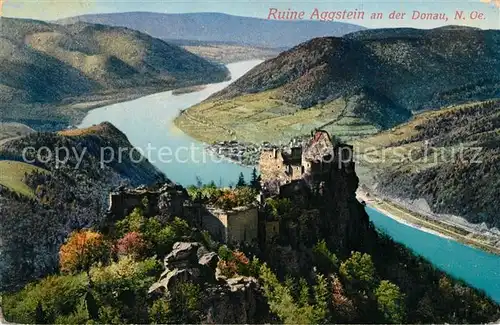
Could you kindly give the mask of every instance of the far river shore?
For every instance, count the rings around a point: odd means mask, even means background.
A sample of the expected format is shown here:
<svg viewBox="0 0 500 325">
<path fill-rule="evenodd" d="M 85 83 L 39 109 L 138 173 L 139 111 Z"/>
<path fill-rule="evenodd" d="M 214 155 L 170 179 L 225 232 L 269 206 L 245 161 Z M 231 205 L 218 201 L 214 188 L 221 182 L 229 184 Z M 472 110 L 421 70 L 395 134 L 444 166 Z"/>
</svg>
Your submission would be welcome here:
<svg viewBox="0 0 500 325">
<path fill-rule="evenodd" d="M 441 222 L 436 219 L 432 220 L 407 209 L 394 202 L 382 199 L 359 188 L 356 194 L 359 201 L 393 219 L 408 226 L 421 230 L 446 239 L 451 239 L 470 246 L 481 249 L 490 253 L 500 255 L 500 248 L 492 245 L 490 242 L 478 237 L 478 234 L 470 232 L 460 227 Z"/>
</svg>

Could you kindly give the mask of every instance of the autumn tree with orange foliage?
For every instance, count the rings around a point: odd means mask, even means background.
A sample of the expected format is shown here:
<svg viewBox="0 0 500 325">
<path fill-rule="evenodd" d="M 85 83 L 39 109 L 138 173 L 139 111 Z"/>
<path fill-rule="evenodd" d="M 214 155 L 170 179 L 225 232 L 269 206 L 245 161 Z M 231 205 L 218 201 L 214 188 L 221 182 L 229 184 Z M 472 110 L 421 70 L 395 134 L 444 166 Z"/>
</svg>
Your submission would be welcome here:
<svg viewBox="0 0 500 325">
<path fill-rule="evenodd" d="M 258 277 L 258 273 L 260 269 L 261 264 L 259 260 L 255 257 L 251 260 L 241 251 L 237 250 L 233 251 L 224 246 L 219 247 L 219 255 L 221 259 L 219 260 L 218 267 L 221 272 L 221 274 L 229 278 L 233 277 L 237 275 Z"/>
<path fill-rule="evenodd" d="M 235 276 L 236 274 L 245 275 L 250 261 L 243 252 L 237 250 L 232 252 L 227 260 L 221 259 L 219 262 L 218 266 L 224 276 L 229 277 L 229 278 Z"/>
<path fill-rule="evenodd" d="M 237 206 L 237 197 L 235 192 L 233 191 L 225 191 L 218 199 L 216 202 L 216 205 L 224 209 L 229 209 L 233 208 Z"/>
<path fill-rule="evenodd" d="M 88 230 L 81 230 L 72 233 L 66 243 L 60 249 L 59 254 L 61 272 L 74 273 L 85 271 L 88 272 L 91 266 L 100 262 L 105 262 L 109 259 L 110 253 L 110 246 L 105 240 L 102 234 Z"/>
</svg>

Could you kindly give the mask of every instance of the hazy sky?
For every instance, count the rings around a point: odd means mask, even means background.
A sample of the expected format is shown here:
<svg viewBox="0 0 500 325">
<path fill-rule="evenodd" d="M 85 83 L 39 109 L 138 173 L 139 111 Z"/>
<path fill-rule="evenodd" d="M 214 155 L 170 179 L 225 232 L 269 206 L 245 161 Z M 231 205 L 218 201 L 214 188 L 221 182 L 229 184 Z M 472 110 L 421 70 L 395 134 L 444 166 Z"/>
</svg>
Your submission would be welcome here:
<svg viewBox="0 0 500 325">
<path fill-rule="evenodd" d="M 280 1 L 265 1 L 259 0 L 253 1 L 231 0 L 122 0 L 118 1 L 108 0 L 0 0 L 3 4 L 3 15 L 10 17 L 22 17 L 46 20 L 50 20 L 88 13 L 104 13 L 134 11 L 146 11 L 168 13 L 207 12 L 221 12 L 235 15 L 256 17 L 267 19 L 270 8 L 276 8 L 283 11 L 288 9 L 305 12 L 305 19 L 307 19 L 316 7 L 320 11 L 364 10 L 366 19 L 360 20 L 343 20 L 369 27 L 397 27 L 408 26 L 420 28 L 429 28 L 443 25 L 460 24 L 484 28 L 500 29 L 500 0 L 462 0 L 458 1 L 436 0 L 426 0 L 422 1 L 408 0 L 395 1 L 359 0 L 344 1 L 336 0 Z M 425 13 L 447 13 L 449 21 L 411 20 L 414 11 Z M 393 10 L 406 12 L 406 18 L 402 20 L 390 20 L 388 16 Z M 382 20 L 372 20 L 368 17 L 374 12 L 379 12 L 385 15 Z M 464 11 L 465 19 L 455 20 L 455 14 L 458 9 Z M 483 17 L 477 16 L 475 20 L 469 15 L 474 11 L 482 13 Z"/>
</svg>

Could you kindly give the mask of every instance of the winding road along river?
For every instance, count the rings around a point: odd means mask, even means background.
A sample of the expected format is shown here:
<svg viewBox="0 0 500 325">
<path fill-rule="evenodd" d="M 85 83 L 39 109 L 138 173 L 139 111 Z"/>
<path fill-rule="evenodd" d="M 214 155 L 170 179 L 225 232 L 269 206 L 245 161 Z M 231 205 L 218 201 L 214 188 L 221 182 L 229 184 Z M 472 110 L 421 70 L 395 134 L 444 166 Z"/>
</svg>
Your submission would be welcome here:
<svg viewBox="0 0 500 325">
<path fill-rule="evenodd" d="M 195 183 L 198 176 L 204 182 L 214 181 L 220 185 L 227 185 L 236 181 L 242 171 L 248 180 L 252 170 L 211 155 L 204 149 L 205 145 L 193 139 L 175 127 L 173 121 L 180 111 L 198 103 L 214 93 L 224 88 L 262 61 L 252 60 L 227 65 L 232 75 L 231 81 L 208 85 L 201 91 L 174 96 L 171 91 L 156 94 L 145 97 L 92 110 L 86 117 L 79 127 L 86 127 L 106 121 L 109 121 L 125 133 L 132 144 L 143 151 L 146 157 L 172 180 L 185 186 Z M 376 227 L 429 260 L 437 267 L 477 288 L 484 290 L 487 294 L 500 303 L 500 257 L 461 244 L 455 241 L 443 238 L 400 223 L 367 206 L 367 212 Z"/>
</svg>

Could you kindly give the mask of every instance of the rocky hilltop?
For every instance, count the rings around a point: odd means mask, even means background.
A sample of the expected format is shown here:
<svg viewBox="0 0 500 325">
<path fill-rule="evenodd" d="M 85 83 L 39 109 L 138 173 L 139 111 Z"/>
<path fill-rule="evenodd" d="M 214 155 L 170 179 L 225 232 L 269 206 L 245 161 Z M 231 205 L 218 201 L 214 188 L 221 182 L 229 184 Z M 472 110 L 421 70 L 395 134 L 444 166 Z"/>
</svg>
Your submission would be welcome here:
<svg viewBox="0 0 500 325">
<path fill-rule="evenodd" d="M 0 115 L 3 120 L 18 120 L 37 127 L 36 121 L 57 122 L 69 121 L 72 114 L 81 114 L 88 105 L 72 106 L 71 104 L 93 102 L 93 105 L 126 99 L 133 95 L 137 96 L 163 90 L 192 85 L 221 81 L 228 78 L 228 71 L 224 66 L 209 62 L 175 45 L 170 44 L 143 33 L 122 27 L 113 27 L 82 22 L 64 26 L 40 21 L 21 19 L 3 18 L 0 33 L 0 59 L 2 63 L 0 70 Z"/>
<path fill-rule="evenodd" d="M 14 286 L 22 286 L 26 281 L 50 272 L 56 268 L 58 259 L 57 250 L 68 234 L 75 229 L 98 225 L 103 219 L 108 208 L 108 193 L 117 186 L 127 184 L 134 186 L 168 181 L 164 175 L 144 159 L 138 163 L 132 162 L 141 160 L 138 151 L 129 156 L 132 147 L 125 135 L 108 122 L 90 128 L 57 133 L 31 133 L 0 145 L 0 165 L 2 169 L 0 180 L 0 253 L 2 257 L 0 264 L 0 290 Z M 105 155 L 106 163 L 101 166 L 101 148 L 113 149 L 117 153 L 120 148 L 127 149 L 121 160 Z M 68 148 L 69 156 L 58 148 Z M 59 164 L 55 156 L 60 151 Z"/>
<path fill-rule="evenodd" d="M 201 242 L 178 242 L 173 245 L 172 250 L 163 260 L 164 270 L 157 281 L 147 290 L 150 296 L 157 299 L 175 293 L 176 287 L 187 281 L 204 286 L 201 304 L 203 323 L 214 324 L 230 323 L 234 324 L 255 323 L 261 323 L 270 318 L 265 297 L 258 280 L 251 276 L 240 276 L 230 277 L 223 275 L 219 264 L 221 259 L 217 253 L 208 249 Z"/>
<path fill-rule="evenodd" d="M 414 112 L 442 107 L 471 100 L 491 98 L 497 94 L 499 86 L 500 64 L 500 31 L 449 26 L 430 30 L 402 29 L 388 29 L 355 32 L 340 38 L 332 37 L 317 38 L 301 44 L 257 66 L 240 79 L 202 103 L 188 110 L 177 119 L 176 123 L 190 134 L 209 142 L 234 139 L 256 142 L 287 138 L 306 133 L 313 128 L 320 127 L 344 138 L 368 135 L 392 127 L 409 119 Z M 204 133 L 195 130 L 204 127 Z"/>
</svg>

